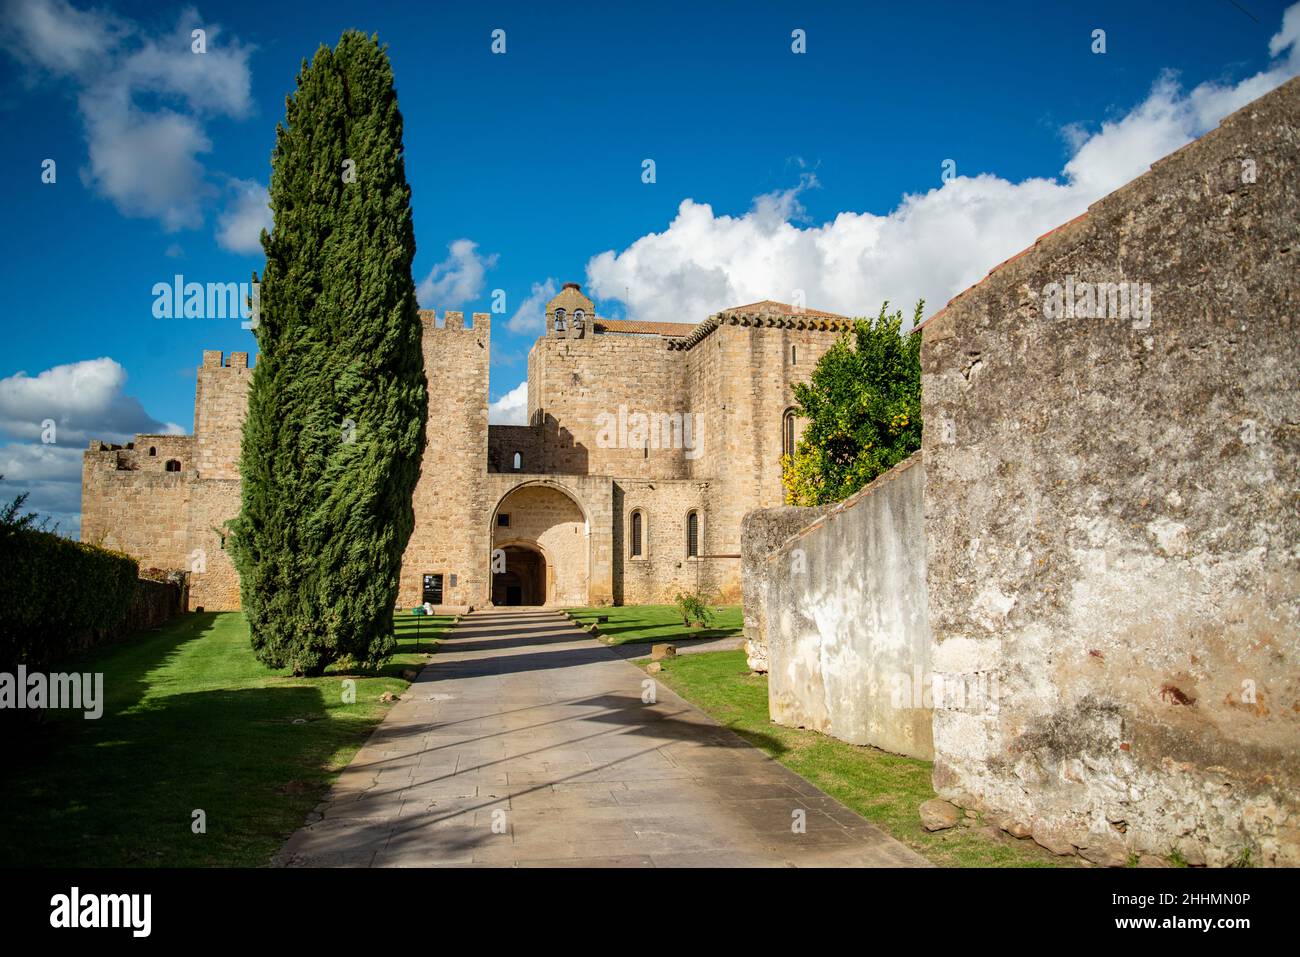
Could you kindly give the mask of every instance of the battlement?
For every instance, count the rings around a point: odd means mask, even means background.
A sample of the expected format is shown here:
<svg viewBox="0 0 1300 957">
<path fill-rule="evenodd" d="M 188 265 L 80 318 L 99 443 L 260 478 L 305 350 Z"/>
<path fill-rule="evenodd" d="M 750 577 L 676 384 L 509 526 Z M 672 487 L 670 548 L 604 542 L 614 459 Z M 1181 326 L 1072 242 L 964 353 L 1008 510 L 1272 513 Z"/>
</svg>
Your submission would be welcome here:
<svg viewBox="0 0 1300 957">
<path fill-rule="evenodd" d="M 249 368 L 249 352 L 232 352 L 226 362 L 223 350 L 204 350 L 201 368 L 224 368 L 245 369 Z"/>
<path fill-rule="evenodd" d="M 471 330 L 485 332 L 490 331 L 491 318 L 489 313 L 472 313 L 470 326 L 465 324 L 463 311 L 449 310 L 444 311 L 442 324 L 438 325 L 436 309 L 421 309 L 418 314 L 426 330 L 457 331 Z"/>
</svg>

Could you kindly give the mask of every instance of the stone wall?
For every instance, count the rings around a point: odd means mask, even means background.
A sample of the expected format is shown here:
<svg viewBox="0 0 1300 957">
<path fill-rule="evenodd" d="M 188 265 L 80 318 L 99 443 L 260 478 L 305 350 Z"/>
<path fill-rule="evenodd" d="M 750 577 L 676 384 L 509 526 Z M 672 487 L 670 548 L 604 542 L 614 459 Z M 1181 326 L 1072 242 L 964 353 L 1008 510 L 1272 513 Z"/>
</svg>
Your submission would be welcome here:
<svg viewBox="0 0 1300 957">
<path fill-rule="evenodd" d="M 808 378 L 818 359 L 840 336 L 834 329 L 792 328 L 726 320 L 685 352 L 692 403 L 704 416 L 702 455 L 690 463 L 690 476 L 708 480 L 712 523 L 709 554 L 732 555 L 733 570 L 739 571 L 742 519 L 750 509 L 781 506 L 786 498 L 781 481 L 782 425 L 785 412 L 795 404 L 793 385 Z"/>
<path fill-rule="evenodd" d="M 185 602 L 185 588 L 181 575 L 177 580 L 164 582 L 138 578 L 134 595 L 120 633 L 126 634 L 134 631 L 156 629 L 184 610 Z"/>
<path fill-rule="evenodd" d="M 617 419 L 622 408 L 626 418 L 635 413 L 692 413 L 684 385 L 683 364 L 678 356 L 668 351 L 665 340 L 657 336 L 594 335 L 582 339 L 541 337 L 530 350 L 529 406 L 531 423 L 549 433 L 542 462 L 531 467 L 531 471 L 653 478 L 686 477 L 686 449 L 633 447 L 626 440 L 628 430 L 613 430 L 616 441 L 602 440 L 603 414 Z"/>
<path fill-rule="evenodd" d="M 252 373 L 246 352 L 233 352 L 225 362 L 221 351 L 205 351 L 196 382 L 194 434 L 197 459 L 193 466 L 200 478 L 237 479 L 243 424 L 247 410 L 247 395 Z"/>
<path fill-rule="evenodd" d="M 189 538 L 189 500 L 194 478 L 193 472 L 170 472 L 123 467 L 123 454 L 138 458 L 139 452 L 94 443 L 83 456 L 82 513 L 81 541 L 128 553 L 146 565 L 169 569 L 188 568 Z"/>
<path fill-rule="evenodd" d="M 545 557 L 547 569 L 545 604 L 565 606 L 586 606 L 588 602 L 588 566 L 591 548 L 590 535 L 584 513 L 576 501 L 563 491 L 553 486 L 539 484 L 520 487 L 506 496 L 497 507 L 493 528 L 493 551 L 515 543 L 537 544 Z M 502 518 L 507 518 L 509 525 L 501 525 Z"/>
<path fill-rule="evenodd" d="M 236 478 L 206 480 L 193 483 L 189 496 L 187 558 L 186 563 L 176 567 L 189 571 L 189 608 L 203 607 L 207 611 L 237 610 L 241 607 L 239 578 L 227 547 L 227 523 L 237 518 L 241 507 L 240 481 Z"/>
<path fill-rule="evenodd" d="M 488 425 L 488 443 L 487 466 L 489 472 L 521 472 L 534 473 L 538 471 L 544 459 L 543 451 L 546 441 L 544 430 L 540 427 L 524 425 Z M 520 469 L 514 469 L 514 457 L 517 452 L 520 457 Z"/>
<path fill-rule="evenodd" d="M 871 745 L 896 753 L 927 759 L 933 756 L 930 707 L 924 683 L 929 671 L 931 637 L 927 615 L 923 497 L 925 473 L 919 452 L 849 498 L 826 511 L 766 556 L 759 574 L 765 583 L 770 716 L 778 724 L 813 729 L 855 744 Z M 770 529 L 782 521 L 778 517 L 765 525 Z"/>
<path fill-rule="evenodd" d="M 834 506 L 805 507 L 782 506 L 774 508 L 757 509 L 746 514 L 742 523 L 742 548 L 741 567 L 743 622 L 748 667 L 757 672 L 766 672 L 769 668 L 767 605 L 767 591 L 770 571 L 780 575 L 780 568 L 773 569 L 768 563 L 768 558 L 798 532 Z"/>
<path fill-rule="evenodd" d="M 710 544 L 715 540 L 714 521 L 717 503 L 709 493 L 710 483 L 687 480 L 619 480 L 615 483 L 615 549 L 618 564 L 616 601 L 622 604 L 671 603 L 678 592 L 700 592 L 716 603 L 735 603 L 739 598 L 739 563 L 737 559 L 711 557 Z M 699 556 L 691 558 L 687 552 L 687 520 L 693 510 L 699 515 Z M 642 513 L 642 552 L 640 557 L 631 555 L 631 523 L 634 512 Z"/>
<path fill-rule="evenodd" d="M 443 326 L 438 327 L 434 311 L 421 311 L 424 328 L 422 344 L 430 405 L 426 432 L 427 449 L 413 498 L 416 524 L 403 557 L 399 583 L 398 607 L 409 607 L 422 601 L 424 574 L 444 574 L 444 604 L 454 606 L 483 606 L 489 593 L 490 508 L 486 487 L 488 436 L 488 380 L 490 360 L 490 315 L 481 313 L 472 314 L 472 327 L 466 329 L 462 312 L 446 311 Z"/>
<path fill-rule="evenodd" d="M 512 525 L 508 534 L 511 540 L 528 540 L 528 533 L 539 533 L 549 528 L 548 522 L 570 522 L 573 513 L 562 500 L 570 500 L 586 521 L 582 537 L 586 543 L 586 563 L 587 583 L 584 601 L 578 591 L 569 588 L 553 600 L 559 605 L 609 605 L 614 599 L 613 481 L 606 476 L 527 474 L 489 474 L 482 484 L 487 508 L 482 517 L 483 528 L 493 528 L 493 540 L 506 541 L 498 536 L 497 515 L 503 509 L 512 515 Z M 490 569 L 490 552 L 486 547 L 481 560 L 485 575 Z M 580 561 L 582 556 L 568 547 L 559 552 Z M 529 510 L 536 505 L 543 505 L 543 516 L 529 516 Z M 542 496 L 528 489 L 545 489 L 555 494 Z M 560 576 L 567 579 L 567 573 L 560 571 Z"/>
<path fill-rule="evenodd" d="M 1180 853 L 1191 862 L 1300 865 L 1300 531 L 1295 487 L 1300 465 L 1300 286 L 1295 279 L 1300 198 L 1300 80 L 1294 80 L 1243 109 L 997 270 L 923 326 L 923 396 L 930 621 L 935 637 L 934 668 L 940 680 L 988 690 L 959 707 L 934 712 L 935 786 L 942 796 L 1016 821 L 1044 845 L 1114 863 L 1130 853 Z M 1150 312 L 1107 308 L 1100 317 L 1051 318 L 1061 289 L 1086 305 L 1091 283 L 1149 283 Z"/>
</svg>

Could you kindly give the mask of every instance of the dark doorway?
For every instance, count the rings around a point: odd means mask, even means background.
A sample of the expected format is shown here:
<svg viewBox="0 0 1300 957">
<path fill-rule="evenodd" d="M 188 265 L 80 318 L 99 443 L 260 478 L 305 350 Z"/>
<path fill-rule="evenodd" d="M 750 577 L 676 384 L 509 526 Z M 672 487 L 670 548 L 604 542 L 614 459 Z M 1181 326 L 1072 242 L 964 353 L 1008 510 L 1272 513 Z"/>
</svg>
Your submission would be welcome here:
<svg viewBox="0 0 1300 957">
<path fill-rule="evenodd" d="M 505 554 L 505 570 L 493 575 L 493 604 L 500 606 L 532 606 L 546 604 L 546 562 L 541 553 L 530 548 L 518 546 L 506 546 L 503 550 Z"/>
</svg>

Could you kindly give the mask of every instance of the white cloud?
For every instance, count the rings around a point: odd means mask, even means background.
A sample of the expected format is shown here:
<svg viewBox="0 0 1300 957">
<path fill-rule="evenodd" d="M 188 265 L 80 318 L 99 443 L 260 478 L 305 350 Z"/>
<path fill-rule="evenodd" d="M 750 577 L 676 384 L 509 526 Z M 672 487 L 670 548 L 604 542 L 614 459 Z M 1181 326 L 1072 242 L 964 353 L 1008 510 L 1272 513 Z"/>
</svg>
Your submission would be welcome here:
<svg viewBox="0 0 1300 957">
<path fill-rule="evenodd" d="M 0 505 L 6 505 L 19 495 L 27 492 L 29 496 L 22 510 L 23 514 L 35 512 L 57 524 L 58 533 L 77 537 L 80 527 L 82 452 L 78 448 L 37 444 L 0 444 L 0 475 L 5 479 L 0 485 Z"/>
<path fill-rule="evenodd" d="M 1148 97 L 1120 120 L 1104 123 L 1094 133 L 1075 123 L 1061 131 L 1074 151 L 1058 179 L 1036 178 L 1014 183 L 990 173 L 957 177 L 926 193 L 905 195 L 888 215 L 844 211 L 826 223 L 807 225 L 798 194 L 820 184 L 806 173 L 797 187 L 757 197 L 749 211 L 739 216 L 717 215 L 710 205 L 686 198 L 665 230 L 640 237 L 621 251 L 610 250 L 593 257 L 587 265 L 588 290 L 598 298 L 625 301 L 631 318 L 656 321 L 699 320 L 718 309 L 770 298 L 788 302 L 802 293 L 808 306 L 857 315 L 874 314 L 884 299 L 909 312 L 913 301 L 923 296 L 930 314 L 985 275 L 989 269 L 1031 244 L 1038 236 L 1084 212 L 1090 204 L 1145 171 L 1151 163 L 1214 127 L 1224 116 L 1300 72 L 1300 3 L 1286 10 L 1280 31 L 1270 40 L 1271 68 L 1232 86 L 1206 82 L 1185 93 L 1169 73 L 1157 78 Z"/>
<path fill-rule="evenodd" d="M 545 328 L 545 308 L 548 301 L 557 294 L 556 281 L 552 278 L 548 278 L 542 283 L 532 283 L 530 293 L 519 307 L 506 322 L 507 329 L 513 332 L 543 332 Z"/>
<path fill-rule="evenodd" d="M 54 422 L 54 442 L 59 446 L 83 445 L 92 439 L 120 442 L 128 440 L 136 433 L 163 434 L 183 434 L 185 430 L 177 424 L 161 422 L 148 415 L 137 398 L 123 392 L 127 376 L 125 369 L 112 358 L 104 357 L 53 367 L 32 377 L 21 371 L 0 381 L 0 437 L 41 442 L 47 420 Z"/>
<path fill-rule="evenodd" d="M 25 0 L 10 0 L 4 4 L 4 18 L 9 26 L 4 30 L 5 46 L 24 59 L 56 75 L 75 75 L 88 71 L 107 52 L 115 48 L 128 29 L 124 23 L 113 15 L 99 10 L 82 11 L 61 0 L 46 2 L 29 2 Z"/>
<path fill-rule="evenodd" d="M 20 440 L 0 445 L 0 475 L 5 476 L 0 488 L 0 504 L 7 503 L 20 493 L 30 494 L 24 511 L 34 511 L 58 523 L 58 532 L 76 537 L 80 528 L 82 453 L 90 438 L 125 443 L 137 433 L 183 434 L 184 430 L 177 424 L 160 422 L 147 414 L 139 400 L 123 392 L 127 374 L 121 365 L 109 357 L 56 366 L 33 377 L 21 372 L 0 380 L 0 438 Z M 46 428 L 46 420 L 54 422 L 52 436 Z"/>
<path fill-rule="evenodd" d="M 73 84 L 88 146 L 89 164 L 82 174 L 83 182 L 111 201 L 124 216 L 157 219 L 168 232 L 202 224 L 204 204 L 215 192 L 199 157 L 212 149 L 203 122 L 210 114 L 242 118 L 251 110 L 249 48 L 235 39 L 223 42 L 221 26 L 205 21 L 192 6 L 182 10 L 173 29 L 161 37 L 150 36 L 132 22 L 98 10 L 82 11 L 63 0 L 6 0 L 0 44 L 29 69 L 28 82 L 45 75 Z M 191 51 L 191 29 L 206 30 L 206 53 L 198 54 Z"/>
<path fill-rule="evenodd" d="M 422 307 L 438 309 L 451 308 L 478 298 L 483 292 L 485 273 L 497 264 L 498 254 L 482 257 L 477 252 L 477 244 L 469 239 L 458 239 L 449 244 L 449 256 L 434 267 L 426 278 L 417 286 L 417 298 Z"/>
<path fill-rule="evenodd" d="M 521 383 L 503 395 L 495 401 L 489 404 L 489 423 L 503 425 L 528 425 L 527 390 L 527 381 Z"/>
<path fill-rule="evenodd" d="M 272 230 L 273 216 L 268 204 L 269 198 L 267 189 L 255 181 L 236 179 L 231 184 L 236 195 L 218 221 L 216 237 L 220 246 L 235 253 L 256 255 L 262 252 L 260 237 L 261 229 Z"/>
</svg>

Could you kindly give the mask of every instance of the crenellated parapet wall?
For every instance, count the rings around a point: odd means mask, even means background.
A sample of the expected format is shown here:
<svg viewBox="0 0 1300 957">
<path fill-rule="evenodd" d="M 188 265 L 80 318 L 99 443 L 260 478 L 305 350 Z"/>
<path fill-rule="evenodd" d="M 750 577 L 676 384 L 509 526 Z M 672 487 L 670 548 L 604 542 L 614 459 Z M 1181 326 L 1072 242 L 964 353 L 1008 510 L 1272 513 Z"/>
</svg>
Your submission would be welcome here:
<svg viewBox="0 0 1300 957">
<path fill-rule="evenodd" d="M 218 349 L 203 352 L 203 360 L 197 371 L 194 428 L 196 461 L 194 467 L 202 478 L 226 479 L 237 478 L 243 425 L 247 412 L 247 395 L 252 373 L 247 352 L 232 352 L 228 358 Z"/>
</svg>

